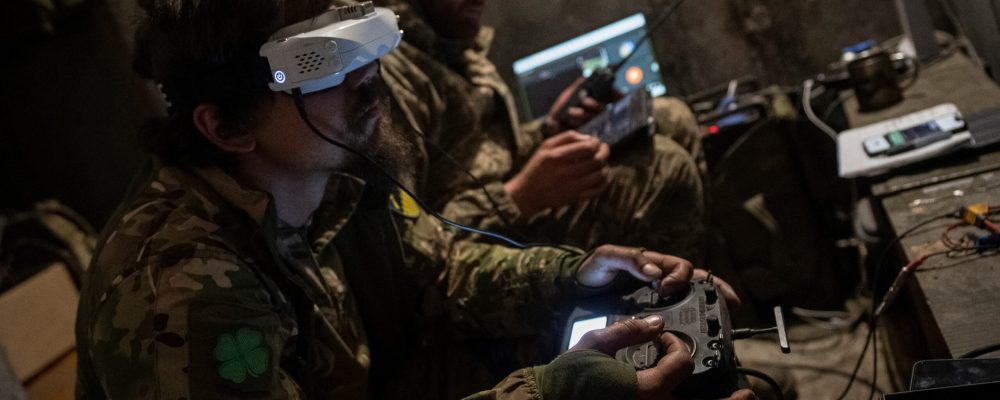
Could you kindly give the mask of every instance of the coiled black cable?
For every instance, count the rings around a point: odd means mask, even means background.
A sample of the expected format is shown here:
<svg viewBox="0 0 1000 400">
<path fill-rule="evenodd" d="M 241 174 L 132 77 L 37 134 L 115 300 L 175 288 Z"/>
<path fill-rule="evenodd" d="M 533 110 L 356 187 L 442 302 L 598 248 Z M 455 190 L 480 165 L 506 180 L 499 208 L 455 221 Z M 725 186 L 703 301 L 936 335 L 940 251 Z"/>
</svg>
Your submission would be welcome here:
<svg viewBox="0 0 1000 400">
<path fill-rule="evenodd" d="M 741 367 L 737 367 L 737 371 L 742 374 L 759 378 L 766 382 L 772 388 L 774 395 L 777 400 L 784 400 L 784 395 L 780 386 L 775 379 L 765 373 L 761 371 L 749 368 Z"/>
</svg>

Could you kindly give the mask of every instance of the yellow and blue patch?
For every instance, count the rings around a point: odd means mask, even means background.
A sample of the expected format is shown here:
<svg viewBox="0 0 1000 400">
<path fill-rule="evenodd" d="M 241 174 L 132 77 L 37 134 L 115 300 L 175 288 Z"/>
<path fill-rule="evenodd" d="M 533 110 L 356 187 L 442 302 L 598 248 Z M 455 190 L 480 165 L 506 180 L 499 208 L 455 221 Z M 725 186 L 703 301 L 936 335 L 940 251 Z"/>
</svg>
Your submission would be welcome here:
<svg viewBox="0 0 1000 400">
<path fill-rule="evenodd" d="M 400 189 L 391 194 L 389 200 L 389 204 L 391 209 L 398 214 L 407 218 L 415 219 L 420 216 L 421 211 L 419 206 L 415 200 L 408 194 Z"/>
</svg>

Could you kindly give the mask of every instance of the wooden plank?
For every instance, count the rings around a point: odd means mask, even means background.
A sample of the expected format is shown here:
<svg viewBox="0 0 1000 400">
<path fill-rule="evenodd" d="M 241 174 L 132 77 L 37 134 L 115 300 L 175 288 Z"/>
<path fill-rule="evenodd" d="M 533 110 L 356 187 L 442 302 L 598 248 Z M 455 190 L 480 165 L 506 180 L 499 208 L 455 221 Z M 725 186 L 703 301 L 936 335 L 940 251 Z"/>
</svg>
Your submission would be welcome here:
<svg viewBox="0 0 1000 400">
<path fill-rule="evenodd" d="M 927 260 L 915 275 L 925 308 L 930 313 L 917 313 L 916 318 L 926 319 L 939 329 L 947 353 L 934 356 L 955 357 L 981 346 L 1000 342 L 1000 256 L 974 256 L 959 258 L 939 256 Z M 901 193 L 884 199 L 883 204 L 895 232 L 900 233 L 925 220 L 955 210 L 964 205 L 979 203 L 1000 204 L 1000 169 Z M 930 252 L 942 250 L 939 243 L 943 230 L 957 220 L 948 220 L 931 224 L 901 240 L 901 246 L 909 260 Z M 956 239 L 967 233 L 983 235 L 984 231 L 969 227 L 956 230 L 950 235 Z M 892 266 L 893 270 L 898 270 L 899 266 Z"/>
<path fill-rule="evenodd" d="M 39 374 L 25 385 L 28 398 L 34 400 L 73 400 L 75 397 L 75 392 L 77 357 L 75 352 L 71 352 L 59 360 L 54 364 Z"/>
<path fill-rule="evenodd" d="M 23 381 L 28 379 L 67 353 L 74 347 L 75 339 L 74 327 L 79 294 L 68 270 L 61 264 L 54 264 L 0 296 L 0 344 L 4 349 L 17 377 Z"/>
</svg>

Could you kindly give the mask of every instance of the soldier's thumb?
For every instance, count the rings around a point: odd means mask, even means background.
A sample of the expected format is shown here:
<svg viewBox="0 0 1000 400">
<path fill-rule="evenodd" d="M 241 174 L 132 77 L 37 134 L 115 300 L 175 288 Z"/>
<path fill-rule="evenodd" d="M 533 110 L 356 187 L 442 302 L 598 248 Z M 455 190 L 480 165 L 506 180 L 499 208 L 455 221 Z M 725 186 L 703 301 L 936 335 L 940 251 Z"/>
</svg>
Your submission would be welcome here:
<svg viewBox="0 0 1000 400">
<path fill-rule="evenodd" d="M 591 331 L 584 335 L 572 350 L 590 349 L 597 350 L 612 356 L 617 350 L 633 345 L 655 340 L 662 331 L 664 324 L 663 318 L 658 315 L 651 315 L 641 319 L 629 319 L 618 322 L 603 329 Z"/>
</svg>

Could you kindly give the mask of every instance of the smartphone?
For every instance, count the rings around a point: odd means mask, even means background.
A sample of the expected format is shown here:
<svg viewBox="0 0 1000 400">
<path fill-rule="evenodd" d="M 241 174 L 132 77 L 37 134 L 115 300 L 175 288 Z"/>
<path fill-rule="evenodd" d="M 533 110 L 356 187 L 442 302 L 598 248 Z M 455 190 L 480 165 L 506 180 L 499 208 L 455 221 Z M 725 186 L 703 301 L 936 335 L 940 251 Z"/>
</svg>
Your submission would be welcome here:
<svg viewBox="0 0 1000 400">
<path fill-rule="evenodd" d="M 863 145 L 865 151 L 869 157 L 890 156 L 913 150 L 941 140 L 947 139 L 953 134 L 966 128 L 965 122 L 958 114 L 949 114 L 903 130 L 894 130 L 887 133 L 864 140 Z"/>
<path fill-rule="evenodd" d="M 653 116 L 653 100 L 650 94 L 643 89 L 639 89 L 627 94 L 622 98 L 608 105 L 604 112 L 596 116 L 590 121 L 577 129 L 579 132 L 595 136 L 603 142 L 614 148 L 627 142 L 636 137 L 644 135 L 648 136 L 654 134 L 655 124 Z"/>
</svg>

